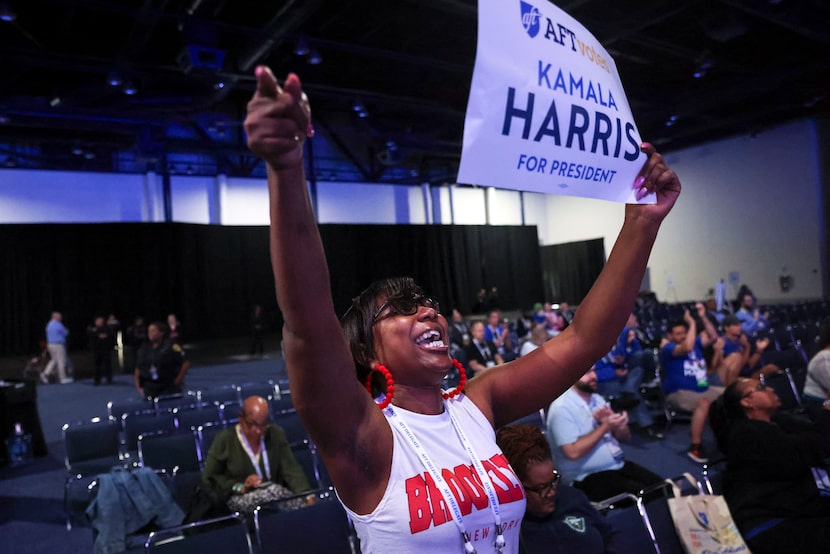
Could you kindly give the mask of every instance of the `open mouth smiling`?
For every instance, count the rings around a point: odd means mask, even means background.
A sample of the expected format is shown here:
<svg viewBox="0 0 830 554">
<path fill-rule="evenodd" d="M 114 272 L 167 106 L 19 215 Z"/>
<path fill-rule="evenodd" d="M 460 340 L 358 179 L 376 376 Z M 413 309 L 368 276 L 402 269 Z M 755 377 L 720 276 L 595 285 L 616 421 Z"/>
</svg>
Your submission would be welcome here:
<svg viewBox="0 0 830 554">
<path fill-rule="evenodd" d="M 435 349 L 446 348 L 446 345 L 438 330 L 427 330 L 415 340 L 416 345 L 429 349 Z"/>
</svg>

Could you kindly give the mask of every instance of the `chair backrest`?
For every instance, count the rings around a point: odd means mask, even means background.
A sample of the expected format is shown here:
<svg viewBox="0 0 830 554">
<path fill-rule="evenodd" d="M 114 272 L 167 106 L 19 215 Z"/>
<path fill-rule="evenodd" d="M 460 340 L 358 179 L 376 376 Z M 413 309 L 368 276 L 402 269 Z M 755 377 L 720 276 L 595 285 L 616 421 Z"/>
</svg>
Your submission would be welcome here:
<svg viewBox="0 0 830 554">
<path fill-rule="evenodd" d="M 603 514 L 607 522 L 615 533 L 619 535 L 615 542 L 620 546 L 622 551 L 636 553 L 647 553 L 660 552 L 650 520 L 644 508 L 642 499 L 632 494 L 623 493 L 614 497 L 601 501 L 597 507 L 598 511 Z"/>
<path fill-rule="evenodd" d="M 784 410 L 795 410 L 801 406 L 801 391 L 798 389 L 792 374 L 788 368 L 785 368 L 783 372 L 764 376 L 764 383 L 769 387 L 773 388 L 781 401 L 781 408 Z"/>
<path fill-rule="evenodd" d="M 243 402 L 250 396 L 259 396 L 267 400 L 275 398 L 279 396 L 276 384 L 271 380 L 264 382 L 248 382 L 237 386 L 239 398 Z"/>
<path fill-rule="evenodd" d="M 141 466 L 156 469 L 163 469 L 169 472 L 180 471 L 200 471 L 200 459 L 197 441 L 194 432 L 164 435 L 156 434 L 139 436 L 138 445 L 139 462 Z"/>
<path fill-rule="evenodd" d="M 272 418 L 282 413 L 295 411 L 291 395 L 287 390 L 281 392 L 279 396 L 272 399 L 269 402 L 270 417 Z"/>
<path fill-rule="evenodd" d="M 308 439 L 307 433 L 296 411 L 292 411 L 279 414 L 272 417 L 272 421 L 277 425 L 283 429 L 287 437 L 289 444 L 298 444 Z"/>
<path fill-rule="evenodd" d="M 205 403 L 213 403 L 236 402 L 240 401 L 238 389 L 235 385 L 226 385 L 197 391 L 197 401 Z"/>
<path fill-rule="evenodd" d="M 254 513 L 254 523 L 257 542 L 262 552 L 266 552 L 348 554 L 352 554 L 353 535 L 351 527 L 345 512 L 335 497 L 333 488 L 318 492 L 315 503 L 309 506 L 291 511 L 283 511 L 279 501 L 258 508 Z"/>
<path fill-rule="evenodd" d="M 197 403 L 197 397 L 189 393 L 178 393 L 176 394 L 162 395 L 154 398 L 153 401 L 156 412 L 171 411 L 176 408 L 188 406 L 191 406 Z"/>
<path fill-rule="evenodd" d="M 124 414 L 139 413 L 145 413 L 153 410 L 154 408 L 151 402 L 144 400 L 129 400 L 125 401 L 109 401 L 107 404 L 107 410 L 109 419 L 117 422 L 121 425 Z"/>
<path fill-rule="evenodd" d="M 118 462 L 120 449 L 120 425 L 115 421 L 96 418 L 87 423 L 65 424 L 62 429 L 65 451 L 65 465 L 68 471 L 75 473 L 88 474 L 96 471 L 92 468 L 93 463 L 100 459 L 102 471 L 108 471 L 108 467 Z M 82 470 L 84 463 L 90 464 L 90 468 L 86 471 Z"/>
<path fill-rule="evenodd" d="M 239 414 L 242 408 L 242 404 L 237 401 L 230 401 L 220 404 L 221 420 L 227 424 L 236 423 L 239 419 Z"/>
<path fill-rule="evenodd" d="M 200 405 L 195 406 L 174 408 L 173 411 L 176 421 L 176 427 L 179 432 L 187 432 L 200 426 L 207 423 L 222 422 L 222 413 L 220 407 L 214 404 Z"/>
<path fill-rule="evenodd" d="M 175 417 L 172 412 L 165 412 L 159 413 L 152 412 L 148 413 L 142 413 L 124 414 L 123 419 L 124 443 L 124 449 L 129 452 L 133 452 L 137 450 L 138 446 L 138 437 L 141 435 L 147 435 L 157 433 L 167 433 L 175 431 Z"/>
<path fill-rule="evenodd" d="M 199 426 L 196 430 L 196 434 L 199 448 L 201 465 L 203 466 L 208 452 L 213 441 L 217 434 L 226 428 L 224 422 L 221 423 L 207 424 Z"/>
<path fill-rule="evenodd" d="M 540 409 L 509 424 L 511 425 L 528 424 L 533 425 L 545 433 L 547 429 L 545 413 L 543 409 Z"/>
<path fill-rule="evenodd" d="M 191 554 L 195 552 L 214 552 L 253 553 L 253 543 L 247 529 L 244 519 L 238 514 L 233 514 L 229 516 L 196 522 L 181 526 L 151 532 L 145 543 L 145 553 L 163 554 Z"/>
<path fill-rule="evenodd" d="M 327 488 L 332 485 L 326 469 L 319 458 L 314 444 L 307 440 L 291 445 L 292 453 L 304 472 L 310 485 L 315 488 Z"/>
</svg>

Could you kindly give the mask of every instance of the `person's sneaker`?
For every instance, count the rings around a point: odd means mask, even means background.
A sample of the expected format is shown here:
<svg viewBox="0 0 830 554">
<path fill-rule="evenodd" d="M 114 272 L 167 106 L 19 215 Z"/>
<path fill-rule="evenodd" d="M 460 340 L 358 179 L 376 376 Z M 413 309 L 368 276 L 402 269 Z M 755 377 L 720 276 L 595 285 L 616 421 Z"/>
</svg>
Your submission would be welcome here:
<svg viewBox="0 0 830 554">
<path fill-rule="evenodd" d="M 709 458 L 705 455 L 701 446 L 691 446 L 687 452 L 688 457 L 694 461 L 702 464 L 709 462 Z"/>
<path fill-rule="evenodd" d="M 39 375 L 40 381 L 44 384 L 49 384 L 49 380 L 48 376 L 44 373 L 41 372 Z"/>
<path fill-rule="evenodd" d="M 660 431 L 654 428 L 654 426 L 648 426 L 643 429 L 643 434 L 648 438 L 655 440 L 661 440 L 664 438 L 664 434 Z"/>
<path fill-rule="evenodd" d="M 64 378 L 66 379 L 61 379 L 60 382 L 62 384 L 69 384 L 74 382 L 74 379 L 72 378 Z"/>
</svg>

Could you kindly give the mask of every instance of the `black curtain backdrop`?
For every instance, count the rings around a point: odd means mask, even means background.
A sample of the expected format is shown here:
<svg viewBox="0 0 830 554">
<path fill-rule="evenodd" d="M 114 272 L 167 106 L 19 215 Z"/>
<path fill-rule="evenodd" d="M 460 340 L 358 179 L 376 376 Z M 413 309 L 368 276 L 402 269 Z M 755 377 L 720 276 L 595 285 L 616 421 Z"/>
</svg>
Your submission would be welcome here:
<svg viewBox="0 0 830 554">
<path fill-rule="evenodd" d="M 124 330 L 138 314 L 147 321 L 164 320 L 168 313 L 175 313 L 181 321 L 185 341 L 248 335 L 252 305 L 260 304 L 271 319 L 272 329 L 279 329 L 282 322 L 276 302 L 269 256 L 267 227 L 227 227 L 181 224 L 116 224 L 0 225 L 0 249 L 3 261 L 0 272 L 0 356 L 36 353 L 52 310 L 61 310 L 70 333 L 69 349 L 86 347 L 85 330 L 96 314 L 116 314 Z M 354 297 L 374 279 L 411 274 L 427 292 L 440 300 L 444 313 L 455 307 L 469 314 L 477 288 L 497 286 L 503 308 L 528 307 L 542 298 L 542 273 L 536 227 L 511 226 L 321 225 L 320 229 L 328 260 L 336 309 L 341 315 Z"/>
<path fill-rule="evenodd" d="M 582 241 L 540 247 L 541 252 L 545 297 L 549 302 L 567 302 L 571 304 L 579 304 L 588 292 L 604 266 L 605 262 L 604 240 L 601 238 Z"/>
</svg>

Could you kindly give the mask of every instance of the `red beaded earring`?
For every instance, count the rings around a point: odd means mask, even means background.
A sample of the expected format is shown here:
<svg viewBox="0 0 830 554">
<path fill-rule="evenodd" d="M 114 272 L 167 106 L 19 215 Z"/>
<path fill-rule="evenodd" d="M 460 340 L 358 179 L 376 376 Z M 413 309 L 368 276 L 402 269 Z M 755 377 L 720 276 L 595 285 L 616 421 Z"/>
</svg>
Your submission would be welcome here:
<svg viewBox="0 0 830 554">
<path fill-rule="evenodd" d="M 373 371 L 378 371 L 384 376 L 386 383 L 386 395 L 384 400 L 376 405 L 382 410 L 385 409 L 391 402 L 394 396 L 394 381 L 390 371 L 383 364 L 376 364 L 372 371 L 368 373 L 365 383 L 366 389 L 372 397 L 372 388 L 371 384 Z"/>
<path fill-rule="evenodd" d="M 463 391 L 466 384 L 466 372 L 464 367 L 457 359 L 452 359 L 452 362 L 459 371 L 460 378 L 457 386 L 451 390 L 443 393 L 442 394 L 443 399 L 447 400 L 457 396 Z"/>
</svg>

